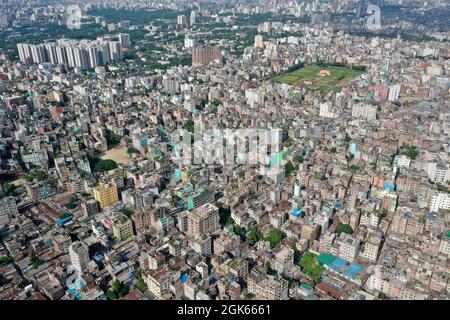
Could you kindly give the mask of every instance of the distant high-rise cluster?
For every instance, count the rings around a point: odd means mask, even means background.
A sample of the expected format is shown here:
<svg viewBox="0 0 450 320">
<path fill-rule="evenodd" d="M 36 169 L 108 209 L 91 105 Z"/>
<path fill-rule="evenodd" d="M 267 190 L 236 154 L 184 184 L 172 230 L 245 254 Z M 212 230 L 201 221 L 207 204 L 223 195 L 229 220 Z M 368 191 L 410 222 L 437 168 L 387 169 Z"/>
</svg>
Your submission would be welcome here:
<svg viewBox="0 0 450 320">
<path fill-rule="evenodd" d="M 213 47 L 209 46 L 207 47 L 194 47 L 192 50 L 192 64 L 195 65 L 202 65 L 207 64 L 215 60 L 219 60 L 222 58 L 221 49 L 218 47 Z"/>
<path fill-rule="evenodd" d="M 93 68 L 107 64 L 112 61 L 119 60 L 122 58 L 122 48 L 130 46 L 130 35 L 121 33 L 123 34 L 102 36 L 93 41 L 87 40 L 79 40 L 60 39 L 55 42 L 44 43 L 35 45 L 33 44 L 20 43 L 17 46 L 21 62 L 29 64 L 34 63 L 68 64 L 69 67 L 88 68 Z"/>
</svg>

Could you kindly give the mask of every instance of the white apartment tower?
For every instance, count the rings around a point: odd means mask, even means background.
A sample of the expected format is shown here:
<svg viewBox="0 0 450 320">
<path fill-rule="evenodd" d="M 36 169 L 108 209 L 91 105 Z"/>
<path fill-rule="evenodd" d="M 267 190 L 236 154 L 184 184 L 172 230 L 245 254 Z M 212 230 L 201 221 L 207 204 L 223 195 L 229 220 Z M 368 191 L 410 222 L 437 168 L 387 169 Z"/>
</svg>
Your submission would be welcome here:
<svg viewBox="0 0 450 320">
<path fill-rule="evenodd" d="M 196 23 L 196 19 L 197 15 L 196 11 L 191 11 L 190 18 L 190 24 L 191 26 L 195 24 Z"/>
<path fill-rule="evenodd" d="M 81 275 L 86 268 L 89 261 L 89 257 L 88 250 L 87 246 L 79 241 L 77 241 L 72 243 L 69 247 L 69 255 L 71 263 L 72 266 L 76 268 L 80 275 Z"/>
</svg>

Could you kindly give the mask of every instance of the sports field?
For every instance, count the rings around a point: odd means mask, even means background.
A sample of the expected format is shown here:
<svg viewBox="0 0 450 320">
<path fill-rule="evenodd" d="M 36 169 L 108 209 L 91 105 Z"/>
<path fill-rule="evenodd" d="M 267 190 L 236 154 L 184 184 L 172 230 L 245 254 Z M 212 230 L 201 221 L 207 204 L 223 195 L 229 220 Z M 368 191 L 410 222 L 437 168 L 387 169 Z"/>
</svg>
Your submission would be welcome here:
<svg viewBox="0 0 450 320">
<path fill-rule="evenodd" d="M 343 87 L 349 83 L 353 79 L 361 75 L 364 72 L 361 70 L 357 70 L 344 67 L 324 66 L 312 65 L 314 66 L 309 66 L 287 73 L 279 75 L 274 77 L 274 81 L 291 85 L 300 86 L 304 85 L 311 90 L 315 91 L 319 90 L 324 93 L 332 91 L 338 92 Z M 324 70 L 329 71 L 331 75 L 327 75 L 326 72 L 322 72 L 322 77 L 319 73 Z"/>
</svg>

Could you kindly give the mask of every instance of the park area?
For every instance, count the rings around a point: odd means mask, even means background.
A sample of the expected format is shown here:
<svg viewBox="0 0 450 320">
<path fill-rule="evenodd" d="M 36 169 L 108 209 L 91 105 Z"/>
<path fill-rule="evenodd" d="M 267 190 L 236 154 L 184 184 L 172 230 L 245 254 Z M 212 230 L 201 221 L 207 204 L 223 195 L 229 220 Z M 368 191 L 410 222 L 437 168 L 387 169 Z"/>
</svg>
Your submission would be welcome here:
<svg viewBox="0 0 450 320">
<path fill-rule="evenodd" d="M 345 67 L 326 66 L 312 65 L 314 66 L 309 66 L 290 72 L 284 73 L 274 77 L 274 82 L 283 83 L 295 86 L 305 86 L 309 89 L 315 91 L 320 91 L 324 93 L 331 92 L 331 91 L 338 92 L 353 79 L 361 75 L 365 71 L 358 69 L 353 69 Z"/>
<path fill-rule="evenodd" d="M 303 255 L 299 263 L 301 270 L 306 274 L 312 279 L 316 282 L 318 280 L 321 274 L 325 269 L 326 268 L 317 261 L 317 257 L 318 256 L 313 253 L 309 252 Z"/>
</svg>

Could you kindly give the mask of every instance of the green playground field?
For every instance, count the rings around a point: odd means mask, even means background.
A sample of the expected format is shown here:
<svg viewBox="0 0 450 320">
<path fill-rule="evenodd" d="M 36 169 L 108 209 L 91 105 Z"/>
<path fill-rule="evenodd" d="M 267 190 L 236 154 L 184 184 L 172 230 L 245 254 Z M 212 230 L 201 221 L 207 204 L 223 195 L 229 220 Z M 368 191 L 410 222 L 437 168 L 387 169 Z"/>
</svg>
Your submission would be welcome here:
<svg viewBox="0 0 450 320">
<path fill-rule="evenodd" d="M 291 85 L 298 86 L 304 85 L 311 90 L 315 91 L 319 90 L 324 93 L 332 91 L 339 92 L 341 88 L 348 84 L 353 79 L 361 75 L 364 71 L 344 67 L 324 66 L 312 65 L 314 66 L 309 66 L 287 73 L 273 77 L 275 82 L 284 83 Z M 322 70 L 328 70 L 331 74 L 328 76 L 321 77 L 318 73 Z"/>
</svg>

